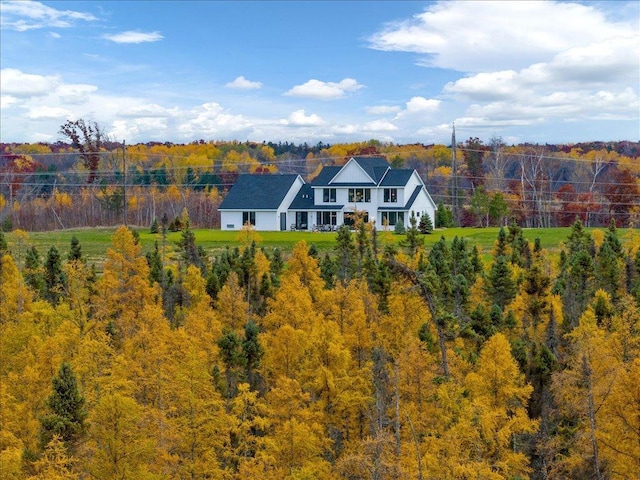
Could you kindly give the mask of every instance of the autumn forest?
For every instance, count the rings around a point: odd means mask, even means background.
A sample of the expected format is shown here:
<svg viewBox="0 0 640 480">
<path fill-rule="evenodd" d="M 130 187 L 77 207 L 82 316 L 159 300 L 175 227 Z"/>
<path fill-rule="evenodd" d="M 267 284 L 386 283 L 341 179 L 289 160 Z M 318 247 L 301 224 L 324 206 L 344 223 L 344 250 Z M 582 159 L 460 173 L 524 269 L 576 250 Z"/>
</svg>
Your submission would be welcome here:
<svg viewBox="0 0 640 480">
<path fill-rule="evenodd" d="M 156 479 L 163 478 L 260 479 L 454 479 L 637 478 L 640 474 L 640 341 L 640 235 L 633 229 L 621 236 L 615 225 L 590 231 L 577 219 L 557 252 L 542 249 L 539 242 L 527 242 L 516 222 L 500 230 L 491 252 L 481 253 L 464 239 L 440 240 L 427 250 L 414 220 L 398 243 L 361 221 L 355 231 L 340 227 L 332 251 L 322 255 L 302 241 L 289 252 L 263 249 L 250 225 L 241 232 L 242 245 L 210 257 L 203 254 L 191 229 L 184 229 L 174 257 L 166 257 L 162 246 L 144 255 L 134 233 L 124 226 L 115 231 L 100 274 L 84 260 L 81 243 L 75 237 L 64 257 L 53 246 L 43 259 L 33 247 L 18 257 L 4 233 L 0 238 L 0 332 L 2 340 L 0 355 L 0 463 L 4 479 Z"/>
<path fill-rule="evenodd" d="M 0 477 L 4 479 L 327 479 L 332 480 L 640 479 L 640 230 L 640 144 L 628 142 L 559 145 L 507 145 L 498 137 L 485 143 L 475 137 L 454 145 L 392 145 L 374 141 L 345 145 L 197 141 L 189 145 L 159 144 L 124 145 L 104 140 L 97 125 L 78 120 L 60 129 L 69 142 L 0 145 Z M 249 224 L 239 231 L 237 245 L 210 252 L 199 246 L 196 229 L 219 228 L 218 205 L 240 173 L 298 173 L 309 181 L 326 165 L 340 165 L 353 155 L 383 155 L 396 167 L 416 168 L 439 207 L 429 239 L 414 217 L 398 232 L 357 220 L 354 227 L 338 228 L 328 252 L 301 241 L 288 249 L 266 247 Z M 29 232 L 118 225 L 98 265 L 88 259 L 77 237 L 63 251 L 54 245 L 41 252 L 29 242 Z M 482 248 L 462 236 L 447 240 L 438 233 L 454 226 L 497 227 L 492 247 Z M 564 239 L 552 248 L 525 237 L 526 228 L 567 227 Z M 139 237 L 141 228 L 155 236 L 155 248 L 143 250 Z M 181 238 L 175 245 L 166 241 L 169 229 Z"/>
</svg>

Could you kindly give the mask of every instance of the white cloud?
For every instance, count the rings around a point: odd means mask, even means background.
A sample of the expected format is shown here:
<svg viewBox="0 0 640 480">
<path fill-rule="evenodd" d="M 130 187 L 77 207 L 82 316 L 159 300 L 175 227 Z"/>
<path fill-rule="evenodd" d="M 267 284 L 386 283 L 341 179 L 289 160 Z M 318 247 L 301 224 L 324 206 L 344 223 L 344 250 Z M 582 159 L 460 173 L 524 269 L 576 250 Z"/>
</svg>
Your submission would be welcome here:
<svg viewBox="0 0 640 480">
<path fill-rule="evenodd" d="M 95 21 L 96 17 L 91 14 L 69 10 L 58 10 L 36 1 L 12 0 L 9 0 L 0 2 L 0 25 L 4 28 L 20 31 L 24 31 L 43 28 L 65 28 L 73 26 L 76 21 Z"/>
<path fill-rule="evenodd" d="M 26 113 L 27 118 L 38 120 L 49 119 L 63 120 L 72 117 L 72 113 L 64 108 L 60 107 L 39 106 L 30 109 L 27 114 Z"/>
<path fill-rule="evenodd" d="M 280 123 L 282 125 L 302 127 L 310 127 L 321 126 L 325 124 L 324 120 L 316 114 L 306 115 L 304 110 L 299 110 L 292 112 L 286 120 L 281 120 Z"/>
<path fill-rule="evenodd" d="M 62 102 L 69 104 L 81 104 L 87 102 L 91 94 L 99 89 L 96 86 L 87 84 L 64 84 L 58 86 L 55 91 L 55 92 L 60 98 Z"/>
<path fill-rule="evenodd" d="M 226 112 L 222 106 L 214 102 L 209 102 L 192 109 L 187 112 L 183 112 L 177 130 L 182 137 L 190 139 L 197 138 L 224 138 L 230 135 L 239 135 L 250 130 L 252 125 L 248 120 L 241 115 L 234 115 Z"/>
<path fill-rule="evenodd" d="M 156 104 L 141 104 L 139 105 L 127 106 L 126 108 L 122 109 L 118 112 L 118 116 L 128 118 L 163 118 L 169 116 L 175 116 L 178 112 L 178 108 L 168 109 Z"/>
<path fill-rule="evenodd" d="M 55 32 L 48 32 L 48 35 L 52 38 L 57 39 L 61 38 L 61 35 L 59 33 Z"/>
<path fill-rule="evenodd" d="M 116 34 L 107 34 L 102 37 L 106 39 L 121 44 L 136 44 L 160 41 L 164 38 L 159 32 L 124 31 Z"/>
<path fill-rule="evenodd" d="M 346 78 L 337 83 L 331 82 L 324 82 L 314 79 L 312 79 L 301 85 L 297 85 L 285 93 L 286 96 L 305 97 L 325 100 L 330 99 L 335 99 L 343 97 L 348 93 L 356 91 L 364 87 L 354 79 L 350 78 Z"/>
<path fill-rule="evenodd" d="M 382 115 L 396 113 L 400 111 L 402 107 L 396 106 L 368 106 L 364 108 L 366 112 L 371 115 Z"/>
<path fill-rule="evenodd" d="M 247 80 L 244 76 L 238 76 L 234 81 L 230 82 L 225 85 L 227 88 L 247 90 L 259 89 L 264 85 L 260 82 Z"/>
<path fill-rule="evenodd" d="M 0 89 L 4 95 L 9 95 L 15 97 L 22 97 L 41 96 L 46 95 L 54 91 L 60 80 L 58 76 L 47 76 L 28 74 L 16 69 L 9 68 L 5 68 L 0 71 Z"/>
<path fill-rule="evenodd" d="M 367 132 L 376 132 L 374 133 L 383 132 L 391 132 L 398 131 L 398 127 L 392 123 L 388 121 L 384 120 L 376 120 L 367 123 L 363 126 L 363 130 Z"/>
<path fill-rule="evenodd" d="M 390 24 L 370 38 L 371 47 L 378 50 L 413 52 L 422 55 L 422 65 L 471 72 L 518 69 L 543 61 L 577 46 L 585 46 L 619 36 L 633 35 L 638 29 L 635 18 L 625 22 L 610 22 L 602 12 L 591 6 L 574 3 L 550 1 L 546 2 L 516 2 L 494 1 L 472 2 L 448 2 L 440 1 L 409 20 Z"/>
</svg>

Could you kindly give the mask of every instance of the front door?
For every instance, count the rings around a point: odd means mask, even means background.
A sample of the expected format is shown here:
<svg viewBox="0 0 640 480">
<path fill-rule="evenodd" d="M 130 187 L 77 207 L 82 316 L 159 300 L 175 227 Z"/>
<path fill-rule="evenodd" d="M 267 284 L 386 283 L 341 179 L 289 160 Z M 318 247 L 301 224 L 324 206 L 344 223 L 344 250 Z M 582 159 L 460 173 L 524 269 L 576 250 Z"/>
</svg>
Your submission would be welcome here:
<svg viewBox="0 0 640 480">
<path fill-rule="evenodd" d="M 287 227 L 286 226 L 286 212 L 282 212 L 281 214 L 280 212 L 280 230 L 282 231 L 286 231 Z"/>
<path fill-rule="evenodd" d="M 296 229 L 301 230 L 307 230 L 308 228 L 308 212 L 296 212 Z"/>
</svg>

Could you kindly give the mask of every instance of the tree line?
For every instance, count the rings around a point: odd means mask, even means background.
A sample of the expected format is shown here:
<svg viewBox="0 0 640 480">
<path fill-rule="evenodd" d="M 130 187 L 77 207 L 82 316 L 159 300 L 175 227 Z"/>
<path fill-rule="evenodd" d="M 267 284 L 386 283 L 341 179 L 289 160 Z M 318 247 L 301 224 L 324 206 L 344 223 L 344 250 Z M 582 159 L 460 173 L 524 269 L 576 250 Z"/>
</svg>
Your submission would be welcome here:
<svg viewBox="0 0 640 480">
<path fill-rule="evenodd" d="M 486 142 L 474 137 L 454 145 L 395 145 L 375 141 L 329 145 L 320 143 L 315 146 L 275 143 L 197 141 L 190 144 L 154 143 L 130 145 L 108 141 L 97 124 L 79 120 L 62 125 L 61 134 L 69 141 L 50 144 L 2 144 L 0 155 L 0 223 L 5 231 L 17 228 L 29 231 L 88 226 L 113 226 L 121 223 L 147 227 L 167 214 L 171 222 L 186 208 L 194 227 L 219 228 L 218 206 L 239 175 L 245 173 L 297 173 L 310 182 L 325 165 L 341 165 L 353 155 L 382 155 L 396 168 L 416 168 L 444 215 L 436 226 L 504 226 L 514 220 L 522 227 L 570 226 L 577 216 L 587 226 L 607 226 L 613 217 L 619 227 L 637 225 L 640 213 L 640 169 L 637 161 L 640 150 L 638 142 L 596 142 L 572 145 L 508 145 L 498 136 Z"/>
<path fill-rule="evenodd" d="M 514 223 L 500 230 L 491 252 L 483 252 L 463 238 L 442 239 L 427 250 L 414 217 L 399 244 L 360 220 L 355 231 L 340 227 L 333 250 L 321 256 L 313 246 L 300 241 L 291 252 L 261 248 L 258 234 L 247 225 L 239 234 L 240 246 L 208 257 L 187 225 L 178 243 L 170 246 L 160 233 L 155 248 L 144 256 L 134 232 L 122 226 L 114 235 L 100 275 L 85 261 L 80 243 L 74 238 L 66 255 L 52 246 L 44 256 L 27 243 L 9 244 L 0 233 L 0 396 L 0 456 L 3 479 L 145 478 L 396 479 L 635 478 L 640 475 L 639 419 L 640 393 L 640 235 L 632 230 L 621 239 L 614 223 L 590 234 L 578 219 L 556 254 L 524 239 L 521 227 Z"/>
</svg>

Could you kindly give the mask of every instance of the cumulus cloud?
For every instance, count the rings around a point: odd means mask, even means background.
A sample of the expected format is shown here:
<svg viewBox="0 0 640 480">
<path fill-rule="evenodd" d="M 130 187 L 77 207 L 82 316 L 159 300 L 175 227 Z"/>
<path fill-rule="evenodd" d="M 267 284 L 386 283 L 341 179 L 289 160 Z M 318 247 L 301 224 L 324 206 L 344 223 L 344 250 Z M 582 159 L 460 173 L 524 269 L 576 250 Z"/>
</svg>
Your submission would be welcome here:
<svg viewBox="0 0 640 480">
<path fill-rule="evenodd" d="M 398 127 L 392 123 L 388 121 L 384 120 L 377 120 L 368 122 L 363 126 L 363 130 L 367 132 L 372 132 L 376 133 L 381 132 L 391 132 L 398 131 Z"/>
<path fill-rule="evenodd" d="M 9 0 L 0 2 L 0 24 L 2 28 L 20 31 L 25 31 L 44 28 L 67 28 L 72 26 L 78 21 L 95 21 L 96 17 L 91 14 L 72 10 L 59 10 L 35 1 Z"/>
<path fill-rule="evenodd" d="M 169 116 L 173 116 L 178 113 L 178 109 L 168 109 L 156 104 L 142 104 L 129 106 L 117 112 L 119 117 L 130 118 L 163 118 Z"/>
<path fill-rule="evenodd" d="M 179 134 L 184 138 L 222 138 L 228 135 L 237 135 L 251 129 L 251 123 L 241 115 L 236 115 L 229 113 L 219 104 L 215 102 L 209 102 L 203 104 L 184 113 L 178 128 Z"/>
<path fill-rule="evenodd" d="M 244 76 L 238 76 L 234 81 L 230 82 L 225 85 L 228 88 L 246 90 L 259 89 L 264 85 L 260 82 L 247 80 Z"/>
<path fill-rule="evenodd" d="M 411 52 L 420 54 L 422 65 L 471 72 L 518 69 L 549 59 L 555 55 L 580 45 L 585 46 L 619 36 L 637 35 L 637 26 L 634 21 L 620 22 L 609 21 L 602 12 L 588 5 L 564 2 L 506 2 L 502 1 L 470 2 L 448 2 L 440 1 L 408 20 L 389 24 L 370 38 L 370 47 L 378 50 Z M 469 18 L 473 18 L 473 26 L 469 25 Z"/>
<path fill-rule="evenodd" d="M 364 108 L 366 112 L 371 115 L 383 115 L 397 113 L 402 109 L 398 106 L 368 106 Z"/>
<path fill-rule="evenodd" d="M 24 97 L 41 96 L 46 95 L 54 91 L 61 79 L 57 76 L 46 76 L 30 74 L 25 73 L 17 69 L 9 68 L 5 68 L 0 71 L 0 88 L 4 95 L 9 95 L 13 97 Z"/>
<path fill-rule="evenodd" d="M 120 44 L 137 44 L 161 41 L 164 37 L 157 31 L 152 32 L 126 31 L 115 34 L 107 34 L 102 37 L 108 40 Z"/>
<path fill-rule="evenodd" d="M 331 82 L 325 82 L 314 79 L 312 79 L 301 85 L 297 85 L 285 93 L 286 96 L 303 97 L 325 100 L 335 99 L 344 97 L 348 93 L 356 91 L 364 87 L 354 79 L 350 78 L 346 78 L 337 83 Z"/>
<path fill-rule="evenodd" d="M 89 100 L 89 95 L 98 90 L 97 86 L 86 84 L 64 84 L 58 86 L 56 89 L 56 93 L 64 103 L 71 104 L 82 104 Z"/>
<path fill-rule="evenodd" d="M 60 107 L 39 106 L 30 109 L 26 114 L 27 118 L 38 120 L 47 119 L 56 119 L 63 120 L 72 117 L 72 113 L 70 111 Z"/>
<path fill-rule="evenodd" d="M 304 110 L 298 110 L 293 112 L 289 115 L 288 119 L 280 121 L 280 125 L 310 127 L 321 126 L 325 124 L 324 120 L 316 114 L 306 115 Z"/>
</svg>

